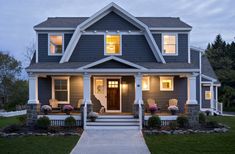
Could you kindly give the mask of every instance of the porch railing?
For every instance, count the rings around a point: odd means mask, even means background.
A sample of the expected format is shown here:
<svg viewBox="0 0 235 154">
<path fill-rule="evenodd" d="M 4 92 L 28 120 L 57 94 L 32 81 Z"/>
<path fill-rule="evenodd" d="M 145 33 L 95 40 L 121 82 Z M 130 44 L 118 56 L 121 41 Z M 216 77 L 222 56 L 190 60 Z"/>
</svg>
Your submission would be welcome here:
<svg viewBox="0 0 235 154">
<path fill-rule="evenodd" d="M 142 108 L 140 100 L 138 103 L 139 105 L 139 122 L 140 130 L 142 130 Z"/>
<path fill-rule="evenodd" d="M 85 101 L 84 106 L 84 112 L 83 116 L 84 114 L 83 119 L 83 129 L 86 129 L 87 115 L 87 103 Z"/>
<path fill-rule="evenodd" d="M 217 102 L 218 107 L 217 110 L 220 114 L 223 114 L 223 103 L 221 103 Z"/>
</svg>

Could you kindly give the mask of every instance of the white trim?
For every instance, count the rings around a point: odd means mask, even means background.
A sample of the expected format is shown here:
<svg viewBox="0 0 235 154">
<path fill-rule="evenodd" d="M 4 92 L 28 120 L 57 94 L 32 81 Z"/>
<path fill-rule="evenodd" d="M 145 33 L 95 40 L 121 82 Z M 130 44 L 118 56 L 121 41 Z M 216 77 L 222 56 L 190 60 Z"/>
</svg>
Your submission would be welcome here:
<svg viewBox="0 0 235 154">
<path fill-rule="evenodd" d="M 61 57 L 60 63 L 63 63 L 68 61 L 76 45 L 79 40 L 81 35 L 81 31 L 85 30 L 88 27 L 106 15 L 110 12 L 113 11 L 118 14 L 122 16 L 122 17 L 135 25 L 141 29 L 144 30 L 145 34 L 145 36 L 151 48 L 156 59 L 157 60 L 163 62 L 161 63 L 166 63 L 162 55 L 161 54 L 159 49 L 147 25 L 146 25 L 140 21 L 123 9 L 114 3 L 112 1 L 110 4 L 106 6 L 102 9 L 90 17 L 82 23 L 79 25 L 77 27 L 66 49 L 65 53 L 62 58 Z"/>
<path fill-rule="evenodd" d="M 191 56 L 190 43 L 190 31 L 188 34 L 188 63 L 191 63 Z"/>
<path fill-rule="evenodd" d="M 35 74 L 29 74 L 29 97 L 28 104 L 39 104 L 38 95 L 38 76 Z"/>
<path fill-rule="evenodd" d="M 109 33 L 105 33 L 104 36 L 104 55 L 107 56 L 122 56 L 122 35 L 120 33 L 114 34 Z M 106 50 L 106 44 L 107 46 L 106 41 L 106 36 L 108 35 L 115 36 L 119 36 L 120 38 L 119 37 L 120 41 L 119 47 L 120 49 L 118 50 L 120 50 L 118 54 L 108 54 Z"/>
<path fill-rule="evenodd" d="M 211 80 L 213 82 L 217 81 L 217 80 L 211 77 L 207 76 L 203 74 L 201 74 L 203 78 L 208 79 L 206 80 Z"/>
<path fill-rule="evenodd" d="M 77 28 L 65 27 L 58 27 L 60 28 L 56 27 L 37 27 L 39 28 L 35 28 L 33 29 L 37 31 L 38 30 L 74 30 Z"/>
<path fill-rule="evenodd" d="M 117 34 L 124 35 L 143 35 L 145 34 L 141 31 L 130 31 L 132 32 L 121 31 L 117 32 L 119 31 L 108 31 L 110 32 L 102 31 L 95 31 L 97 32 L 93 31 L 85 31 L 81 32 L 82 34 L 83 35 L 103 35 L 107 34 L 112 35 L 119 35 Z"/>
<path fill-rule="evenodd" d="M 187 100 L 186 104 L 198 104 L 198 102 L 196 96 L 197 87 L 196 84 L 197 86 L 196 82 L 196 78 L 198 74 L 197 73 L 193 73 L 193 74 L 188 76 L 187 79 Z"/>
<path fill-rule="evenodd" d="M 189 30 L 189 31 L 193 29 L 191 28 L 184 28 L 170 27 L 172 28 L 161 27 L 155 28 L 157 27 L 151 27 L 148 29 L 153 30 Z"/>
<path fill-rule="evenodd" d="M 55 88 L 54 80 L 58 79 L 67 80 L 67 101 L 59 101 L 58 99 L 59 104 L 69 104 L 70 102 L 70 77 L 60 76 L 52 76 L 52 95 L 51 95 L 53 100 L 54 98 L 55 100 L 55 91 L 54 86 Z"/>
<path fill-rule="evenodd" d="M 132 67 L 135 67 L 136 69 L 145 70 L 147 69 L 141 66 L 128 61 L 120 58 L 118 57 L 112 56 L 111 54 L 111 56 L 104 58 L 89 64 L 79 68 L 79 70 L 88 69 L 91 67 L 98 65 L 111 60 L 114 60 L 121 63 L 128 65 Z M 115 69 L 110 69 L 114 71 L 118 69 L 113 70 Z M 103 70 L 107 70 L 109 69 L 105 69 Z M 100 68 L 99 71 L 101 70 Z"/>
<path fill-rule="evenodd" d="M 55 32 L 54 34 L 54 32 L 50 32 L 49 34 L 48 32 L 48 56 L 62 56 L 64 53 L 64 33 L 59 32 Z M 50 49 L 50 36 L 62 36 L 62 52 L 60 55 L 59 53 L 51 54 Z"/>
<path fill-rule="evenodd" d="M 38 63 L 38 32 L 36 32 L 36 63 Z"/>
<path fill-rule="evenodd" d="M 150 89 L 150 84 L 151 86 L 150 80 L 150 76 L 143 76 L 142 78 L 142 83 L 143 81 L 143 79 L 146 78 L 147 78 L 148 87 L 145 89 L 143 89 L 143 83 L 142 85 L 142 91 L 149 91 Z"/>
<path fill-rule="evenodd" d="M 143 99 L 142 84 L 142 76 L 144 76 L 140 73 L 136 73 L 134 77 L 135 77 L 135 97 L 134 104 L 143 104 Z"/>
<path fill-rule="evenodd" d="M 162 33 L 161 38 L 162 36 L 161 40 L 162 38 L 162 55 L 165 56 L 178 56 L 178 33 L 170 32 L 172 33 Z M 170 53 L 164 53 L 164 36 L 166 35 L 175 36 L 175 42 L 176 40 L 175 44 L 175 48 L 176 50 L 174 54 Z"/>
<path fill-rule="evenodd" d="M 201 65 L 201 60 L 202 54 L 203 53 L 199 52 L 199 66 L 200 70 L 199 77 L 199 97 L 200 111 L 202 108 L 202 83 L 201 85 L 202 79 L 201 75 L 202 69 L 201 71 L 202 66 Z"/>
<path fill-rule="evenodd" d="M 160 91 L 174 91 L 174 77 L 162 76 L 160 76 Z M 162 85 L 162 80 L 171 80 L 171 85 L 172 83 L 171 88 L 167 89 L 168 88 L 163 88 Z"/>
<path fill-rule="evenodd" d="M 167 120 L 171 121 L 176 120 L 178 116 L 177 115 L 174 115 L 170 116 L 159 116 L 160 120 L 166 120 L 169 121 Z M 151 116 L 152 115 L 145 115 L 144 118 L 144 120 L 148 120 Z"/>
</svg>

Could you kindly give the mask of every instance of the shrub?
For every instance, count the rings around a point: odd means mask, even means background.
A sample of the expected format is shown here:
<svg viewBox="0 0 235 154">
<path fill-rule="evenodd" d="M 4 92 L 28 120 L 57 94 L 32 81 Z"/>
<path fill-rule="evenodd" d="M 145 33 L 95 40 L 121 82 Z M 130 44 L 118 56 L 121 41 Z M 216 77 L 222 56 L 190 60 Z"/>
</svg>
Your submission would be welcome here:
<svg viewBox="0 0 235 154">
<path fill-rule="evenodd" d="M 219 126 L 218 122 L 216 121 L 210 121 L 206 122 L 205 126 L 208 128 L 218 128 Z"/>
<path fill-rule="evenodd" d="M 19 131 L 21 127 L 22 126 L 17 124 L 13 124 L 9 126 L 8 126 L 3 129 L 3 132 L 7 133 L 11 133 Z"/>
<path fill-rule="evenodd" d="M 36 125 L 38 128 L 43 129 L 48 129 L 48 127 L 49 127 L 51 123 L 49 118 L 45 116 L 41 117 L 37 120 Z"/>
<path fill-rule="evenodd" d="M 161 126 L 161 121 L 159 117 L 160 116 L 151 116 L 148 120 L 148 126 L 151 128 L 160 128 Z"/>
<path fill-rule="evenodd" d="M 175 121 L 171 121 L 169 124 L 170 129 L 172 130 L 176 130 L 177 128 L 177 122 Z"/>
<path fill-rule="evenodd" d="M 69 127 L 76 126 L 76 121 L 74 117 L 70 116 L 71 117 L 67 117 L 65 120 L 65 126 Z"/>
<path fill-rule="evenodd" d="M 25 115 L 21 116 L 17 117 L 17 118 L 20 122 L 21 124 L 25 124 L 27 119 L 27 117 L 28 116 Z"/>
<path fill-rule="evenodd" d="M 177 123 L 180 128 L 184 128 L 188 126 L 188 118 L 186 116 L 182 115 L 180 116 L 178 116 L 177 119 Z"/>
<path fill-rule="evenodd" d="M 200 112 L 199 115 L 199 122 L 200 124 L 204 124 L 206 120 L 206 117 L 204 113 Z"/>
</svg>

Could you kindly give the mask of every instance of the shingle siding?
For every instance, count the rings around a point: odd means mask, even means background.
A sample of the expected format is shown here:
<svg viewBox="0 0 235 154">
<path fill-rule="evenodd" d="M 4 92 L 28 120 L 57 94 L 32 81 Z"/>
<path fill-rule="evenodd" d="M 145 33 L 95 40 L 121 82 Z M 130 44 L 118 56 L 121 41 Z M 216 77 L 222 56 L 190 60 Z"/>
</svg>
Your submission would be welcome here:
<svg viewBox="0 0 235 154">
<path fill-rule="evenodd" d="M 107 30 L 111 31 L 124 30 L 139 30 L 139 29 L 128 21 L 124 19 L 115 13 L 114 12 L 110 12 L 110 13 L 92 25 L 85 30 L 87 31 L 100 30 L 104 31 Z"/>
</svg>

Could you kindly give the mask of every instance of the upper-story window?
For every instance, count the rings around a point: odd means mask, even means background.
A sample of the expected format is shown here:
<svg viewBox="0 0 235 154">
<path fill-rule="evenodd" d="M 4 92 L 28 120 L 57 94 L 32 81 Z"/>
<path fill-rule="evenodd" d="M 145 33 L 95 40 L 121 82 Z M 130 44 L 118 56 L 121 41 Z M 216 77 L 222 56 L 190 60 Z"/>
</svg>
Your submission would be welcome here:
<svg viewBox="0 0 235 154">
<path fill-rule="evenodd" d="M 105 55 L 121 55 L 121 36 L 118 34 L 114 34 L 116 35 L 105 35 Z"/>
<path fill-rule="evenodd" d="M 64 48 L 63 45 L 63 34 L 49 34 L 49 39 L 48 37 L 49 41 L 49 47 L 48 51 L 49 50 L 48 54 L 51 55 L 62 55 L 63 53 Z"/>
<path fill-rule="evenodd" d="M 163 49 L 162 54 L 165 55 L 176 55 L 178 54 L 177 47 L 177 41 L 178 43 L 177 39 L 177 35 L 175 34 L 163 34 L 163 40 L 162 38 L 163 44 Z"/>
</svg>

